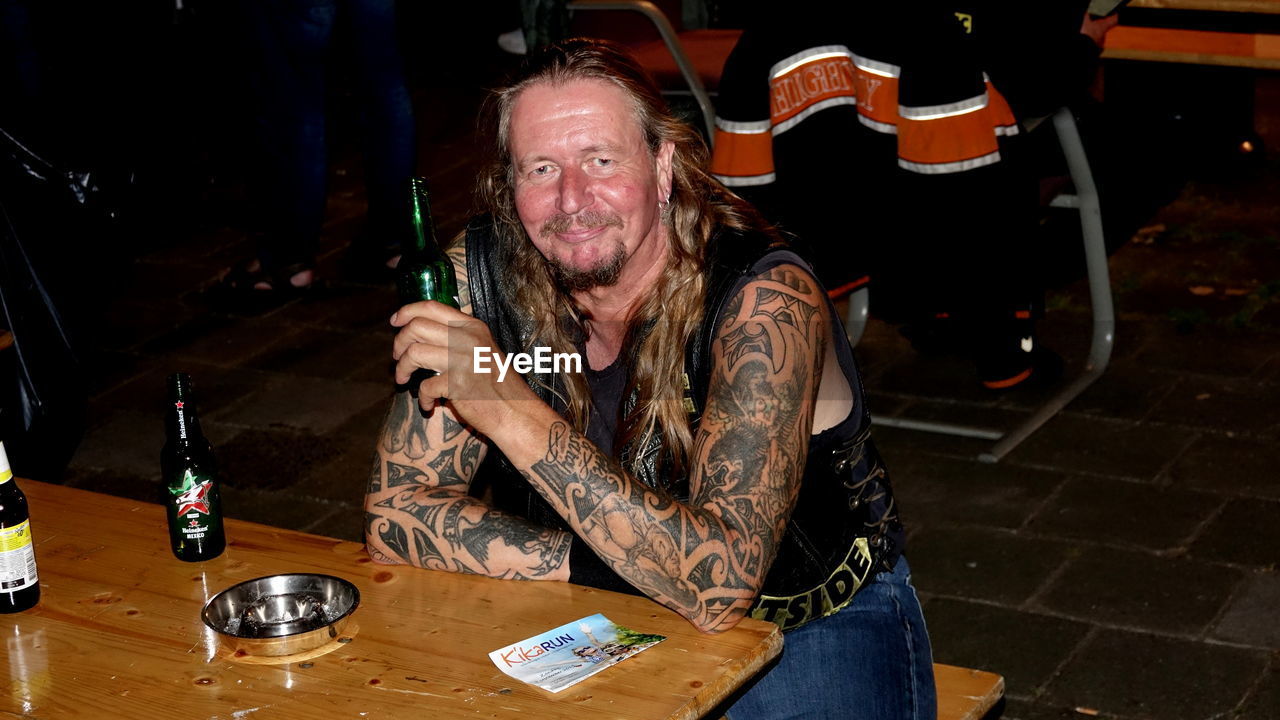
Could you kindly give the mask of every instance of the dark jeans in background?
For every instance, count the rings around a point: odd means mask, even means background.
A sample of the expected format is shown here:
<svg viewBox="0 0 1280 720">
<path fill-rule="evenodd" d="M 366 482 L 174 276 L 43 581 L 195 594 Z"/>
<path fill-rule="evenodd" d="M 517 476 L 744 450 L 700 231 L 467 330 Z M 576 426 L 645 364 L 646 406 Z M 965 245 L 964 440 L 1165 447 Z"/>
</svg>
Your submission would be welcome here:
<svg viewBox="0 0 1280 720">
<path fill-rule="evenodd" d="M 397 222 L 407 214 L 408 179 L 415 169 L 415 125 L 396 28 L 396 0 L 248 0 L 240 5 L 249 37 L 249 80 L 257 103 L 253 110 L 260 170 L 254 179 L 263 235 L 258 252 L 266 270 L 276 276 L 289 275 L 313 266 L 324 216 L 328 170 L 326 103 L 332 70 L 328 65 L 331 52 L 340 41 L 350 47 L 342 65 L 350 69 L 353 94 L 360 104 L 365 146 L 365 180 L 368 202 L 367 229 L 356 252 L 372 257 L 390 254 L 397 242 Z"/>
</svg>

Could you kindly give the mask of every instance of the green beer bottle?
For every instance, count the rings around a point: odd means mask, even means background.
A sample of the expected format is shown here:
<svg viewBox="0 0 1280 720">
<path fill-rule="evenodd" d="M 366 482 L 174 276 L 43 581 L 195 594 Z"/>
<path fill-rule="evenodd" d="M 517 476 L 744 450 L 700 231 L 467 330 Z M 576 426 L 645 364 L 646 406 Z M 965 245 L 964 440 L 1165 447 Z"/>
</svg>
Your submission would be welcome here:
<svg viewBox="0 0 1280 720">
<path fill-rule="evenodd" d="M 166 413 L 166 442 L 161 454 L 161 462 L 170 539 L 173 553 L 179 560 L 197 562 L 213 559 L 225 550 L 225 539 L 216 464 L 212 447 L 202 433 L 192 397 L 190 377 L 183 372 L 167 377 L 170 405 Z"/>
<path fill-rule="evenodd" d="M 402 256 L 397 268 L 397 287 L 400 304 L 404 305 L 425 300 L 434 300 L 456 308 L 460 307 L 456 279 L 452 262 L 440 248 L 432 219 L 426 181 L 422 178 L 410 178 L 410 212 L 408 226 L 402 245 Z M 416 395 L 417 386 L 437 373 L 431 370 L 420 368 L 415 371 L 406 387 Z"/>
<path fill-rule="evenodd" d="M 0 442 L 0 613 L 12 613 L 24 611 L 36 605 L 40 597 L 40 590 L 30 526 L 30 519 L 26 497 L 15 481 L 2 442 Z"/>
<path fill-rule="evenodd" d="M 432 219 L 426 181 L 422 178 L 410 178 L 410 214 L 408 231 L 402 249 L 402 256 L 397 269 L 397 286 L 400 303 L 405 304 L 426 300 L 436 300 L 458 309 L 457 283 L 452 263 L 442 250 L 437 240 L 435 228 Z"/>
</svg>

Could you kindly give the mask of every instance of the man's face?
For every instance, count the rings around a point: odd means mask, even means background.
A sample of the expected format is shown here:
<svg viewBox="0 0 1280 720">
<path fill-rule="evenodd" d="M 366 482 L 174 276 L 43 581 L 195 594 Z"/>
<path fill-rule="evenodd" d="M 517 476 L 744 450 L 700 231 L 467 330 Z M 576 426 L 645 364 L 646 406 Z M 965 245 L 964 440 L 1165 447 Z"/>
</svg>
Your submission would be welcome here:
<svg viewBox="0 0 1280 720">
<path fill-rule="evenodd" d="M 560 85 L 540 84 L 528 88 L 519 95 L 512 110 L 509 141 L 515 175 L 515 207 L 530 238 L 571 292 L 616 284 L 632 267 L 643 268 L 660 259 L 665 251 L 665 232 L 661 223 L 659 203 L 670 195 L 672 145 L 666 142 L 655 155 L 649 152 L 634 112 L 623 91 L 603 81 L 579 80 Z"/>
</svg>

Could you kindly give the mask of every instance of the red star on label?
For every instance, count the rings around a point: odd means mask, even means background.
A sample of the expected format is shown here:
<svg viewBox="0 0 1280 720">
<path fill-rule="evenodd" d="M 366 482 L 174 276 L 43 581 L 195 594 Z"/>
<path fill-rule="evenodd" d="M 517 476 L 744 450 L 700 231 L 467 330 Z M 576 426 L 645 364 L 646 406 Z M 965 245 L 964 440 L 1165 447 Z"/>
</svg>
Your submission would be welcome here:
<svg viewBox="0 0 1280 720">
<path fill-rule="evenodd" d="M 181 409 L 184 407 L 184 403 L 181 401 L 179 401 L 175 403 L 175 407 L 179 409 Z"/>
<path fill-rule="evenodd" d="M 191 527 L 196 527 L 198 526 L 198 522 L 196 519 L 192 519 L 189 523 L 190 528 Z"/>
<path fill-rule="evenodd" d="M 207 496 L 210 489 L 210 482 L 206 481 L 193 486 L 175 499 L 179 507 L 177 514 L 182 515 L 190 511 L 194 511 L 209 515 L 209 507 Z"/>
</svg>

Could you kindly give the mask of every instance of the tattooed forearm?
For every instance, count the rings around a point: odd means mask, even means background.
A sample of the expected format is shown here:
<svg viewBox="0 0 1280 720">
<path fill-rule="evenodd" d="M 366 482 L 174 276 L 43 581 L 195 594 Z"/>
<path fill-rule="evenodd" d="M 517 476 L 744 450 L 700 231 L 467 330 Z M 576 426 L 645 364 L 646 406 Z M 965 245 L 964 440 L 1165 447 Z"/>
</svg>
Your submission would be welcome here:
<svg viewBox="0 0 1280 720">
<path fill-rule="evenodd" d="M 563 422 L 551 425 L 544 454 L 525 469 L 530 482 L 613 569 L 638 588 L 681 613 L 705 631 L 729 628 L 744 614 L 758 592 L 771 565 L 798 493 L 805 462 L 817 378 L 821 377 L 823 339 L 828 331 L 820 288 L 798 270 L 785 265 L 755 280 L 726 306 L 715 348 L 716 368 L 693 450 L 690 501 L 685 504 L 638 481 Z"/>
<path fill-rule="evenodd" d="M 387 460 L 374 470 L 379 477 L 370 479 L 370 492 L 366 500 L 366 538 L 372 558 L 380 562 L 408 564 L 424 568 L 520 579 L 565 579 L 571 534 L 539 527 L 521 519 L 492 510 L 465 493 L 465 486 L 447 485 L 418 467 Z M 452 460 L 453 452 L 436 457 Z"/>
<path fill-rule="evenodd" d="M 552 426 L 545 457 L 530 466 L 525 473 L 599 555 L 620 575 L 653 598 L 686 615 L 700 627 L 714 630 L 731 608 L 741 605 L 745 610 L 755 592 L 732 565 L 726 529 L 708 510 L 676 502 L 672 497 L 641 484 L 579 434 L 562 422 Z"/>
</svg>

